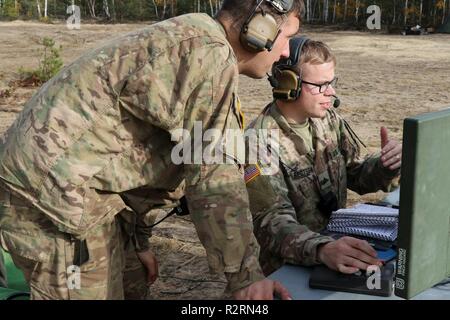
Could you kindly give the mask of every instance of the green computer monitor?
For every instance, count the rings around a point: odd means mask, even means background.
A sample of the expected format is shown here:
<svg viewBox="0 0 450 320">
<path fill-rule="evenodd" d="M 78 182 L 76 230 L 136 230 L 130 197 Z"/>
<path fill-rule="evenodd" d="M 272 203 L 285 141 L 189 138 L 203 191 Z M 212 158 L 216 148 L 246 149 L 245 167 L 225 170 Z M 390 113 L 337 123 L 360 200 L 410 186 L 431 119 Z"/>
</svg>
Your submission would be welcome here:
<svg viewBox="0 0 450 320">
<path fill-rule="evenodd" d="M 450 108 L 445 110 L 429 113 L 405 119 L 403 130 L 403 147 L 401 179 L 398 244 L 398 252 L 395 285 L 395 295 L 408 299 L 450 277 Z"/>
</svg>

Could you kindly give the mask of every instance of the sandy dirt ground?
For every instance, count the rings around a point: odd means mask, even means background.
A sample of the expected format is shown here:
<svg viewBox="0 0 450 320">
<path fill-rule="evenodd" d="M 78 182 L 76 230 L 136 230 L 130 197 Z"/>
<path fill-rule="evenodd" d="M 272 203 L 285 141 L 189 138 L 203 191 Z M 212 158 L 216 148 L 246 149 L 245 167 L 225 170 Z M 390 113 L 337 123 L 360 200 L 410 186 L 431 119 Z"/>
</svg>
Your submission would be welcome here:
<svg viewBox="0 0 450 320">
<path fill-rule="evenodd" d="M 303 32 L 312 38 L 324 41 L 334 50 L 338 60 L 337 73 L 339 80 L 338 94 L 342 102 L 339 112 L 345 117 L 368 147 L 364 152 L 378 152 L 380 143 L 379 126 L 386 126 L 394 138 L 401 140 L 403 119 L 408 116 L 438 110 L 450 105 L 450 35 L 403 36 L 304 28 Z M 10 81 L 17 79 L 18 67 L 37 68 L 39 41 L 44 36 L 52 37 L 58 45 L 63 45 L 62 55 L 65 65 L 70 63 L 88 49 L 98 46 L 104 41 L 145 26 L 141 24 L 98 25 L 82 24 L 81 30 L 69 30 L 62 24 L 53 25 L 19 21 L 0 24 L 0 134 L 8 128 L 22 108 L 24 104 L 38 88 L 9 88 Z M 188 218 L 169 218 L 157 227 L 151 240 L 160 263 L 160 277 L 150 289 L 149 299 L 213 299 L 222 297 L 226 279 L 222 276 L 209 274 L 204 250 L 198 240 L 193 225 Z M 267 80 L 251 80 L 241 77 L 240 95 L 248 121 L 254 118 L 271 99 L 271 92 Z M 376 200 L 384 197 L 382 192 L 361 197 L 351 192 L 348 205 L 361 200 Z"/>
</svg>

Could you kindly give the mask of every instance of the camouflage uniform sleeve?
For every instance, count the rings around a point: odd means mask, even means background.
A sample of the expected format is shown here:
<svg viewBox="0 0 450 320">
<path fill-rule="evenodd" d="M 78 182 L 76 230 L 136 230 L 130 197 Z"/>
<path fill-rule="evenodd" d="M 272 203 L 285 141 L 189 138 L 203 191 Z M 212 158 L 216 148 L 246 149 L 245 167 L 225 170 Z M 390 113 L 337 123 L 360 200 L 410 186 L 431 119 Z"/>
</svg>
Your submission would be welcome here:
<svg viewBox="0 0 450 320">
<path fill-rule="evenodd" d="M 233 292 L 264 278 L 258 261 L 259 251 L 259 246 L 254 236 L 251 216 L 248 206 L 248 197 L 242 177 L 232 165 L 203 165 L 197 168 L 193 165 L 190 169 L 190 179 L 196 172 L 201 171 L 201 177 L 197 182 L 188 186 L 186 192 L 191 216 L 200 239 L 207 252 L 207 257 L 210 268 L 213 272 L 224 272 L 228 281 L 228 291 Z"/>
<path fill-rule="evenodd" d="M 342 152 L 346 162 L 347 176 L 347 182 L 348 188 L 360 194 L 375 192 L 379 190 L 386 192 L 391 192 L 398 184 L 397 178 L 400 173 L 400 169 L 394 170 L 383 167 L 380 156 L 380 154 L 374 154 L 368 155 L 364 158 L 361 158 L 359 145 L 351 132 L 346 127 L 343 120 L 339 118 L 340 143 Z"/>
<path fill-rule="evenodd" d="M 147 188 L 145 187 L 124 192 L 120 195 L 132 212 L 125 210 L 128 214 L 122 214 L 122 217 L 128 222 L 127 226 L 133 229 L 128 231 L 131 236 L 137 252 L 142 252 L 147 251 L 150 247 L 149 239 L 152 235 L 152 225 L 155 224 L 157 217 L 161 214 L 167 214 L 174 208 L 179 205 L 178 199 L 181 198 L 184 187 L 183 183 L 181 186 L 174 191 L 170 192 L 163 190 L 155 190 L 152 188 Z"/>
<path fill-rule="evenodd" d="M 267 252 L 260 257 L 264 258 L 266 255 L 274 255 L 280 258 L 285 262 L 308 266 L 320 263 L 317 252 L 319 245 L 333 241 L 331 237 L 324 236 L 312 231 L 304 225 L 300 224 L 297 218 L 295 210 L 289 196 L 289 190 L 282 173 L 279 169 L 275 175 L 260 175 L 247 183 L 247 188 L 249 195 L 251 209 L 254 221 L 255 234 L 261 246 L 261 252 Z M 261 261 L 263 268 L 267 261 Z"/>
<path fill-rule="evenodd" d="M 229 159 L 233 159 L 231 164 L 197 164 L 185 165 L 186 175 L 186 195 L 191 216 L 196 228 L 199 238 L 206 250 L 210 269 L 214 272 L 224 272 L 228 281 L 227 291 L 234 292 L 264 278 L 258 260 L 259 246 L 253 233 L 253 225 L 248 200 L 248 196 L 243 177 L 243 163 L 229 150 L 224 150 Z M 206 82 L 202 85 L 207 91 L 212 87 L 214 92 L 213 97 L 199 93 L 196 104 L 212 105 L 215 111 L 213 117 L 196 118 L 197 121 L 207 124 L 206 129 L 214 129 L 226 136 L 225 130 L 233 129 L 242 134 L 235 108 L 234 89 L 237 80 L 235 66 L 231 65 L 211 79 L 211 83 Z M 202 148 L 203 155 L 210 155 Z M 201 92 L 206 92 L 202 88 Z"/>
<path fill-rule="evenodd" d="M 139 74 L 135 75 L 121 94 L 121 100 L 129 111 L 137 117 L 170 133 L 175 143 L 184 143 L 181 138 L 185 133 L 192 134 L 191 139 L 195 139 L 195 125 L 201 124 L 201 130 L 216 129 L 223 133 L 233 120 L 235 115 L 231 107 L 233 103 L 238 79 L 238 71 L 233 53 L 216 44 L 193 49 L 189 47 L 185 56 L 179 57 L 179 50 L 173 50 L 173 55 L 163 56 L 151 62 L 148 68 L 144 66 Z M 259 247 L 253 233 L 253 227 L 248 204 L 248 198 L 242 173 L 236 164 L 195 164 L 184 164 L 186 188 L 185 193 L 192 218 L 200 240 L 205 248 L 210 269 L 214 272 L 225 272 L 229 281 L 229 291 L 235 291 L 264 278 L 257 259 Z M 204 151 L 202 145 L 199 149 L 190 141 L 194 148 L 201 156 Z M 153 70 L 165 70 L 162 76 Z"/>
</svg>

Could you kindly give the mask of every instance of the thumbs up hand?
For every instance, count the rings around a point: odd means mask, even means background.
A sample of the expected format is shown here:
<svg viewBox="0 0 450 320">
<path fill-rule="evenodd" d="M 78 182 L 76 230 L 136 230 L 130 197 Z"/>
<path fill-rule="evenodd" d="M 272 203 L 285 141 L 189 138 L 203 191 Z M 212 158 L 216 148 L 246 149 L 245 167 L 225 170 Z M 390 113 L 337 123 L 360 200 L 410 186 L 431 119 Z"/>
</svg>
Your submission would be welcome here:
<svg viewBox="0 0 450 320">
<path fill-rule="evenodd" d="M 381 160 L 384 167 L 387 167 L 391 170 L 395 170 L 401 167 L 402 149 L 402 144 L 395 140 L 390 140 L 388 136 L 388 132 L 385 127 L 381 127 L 380 131 L 381 143 Z"/>
</svg>

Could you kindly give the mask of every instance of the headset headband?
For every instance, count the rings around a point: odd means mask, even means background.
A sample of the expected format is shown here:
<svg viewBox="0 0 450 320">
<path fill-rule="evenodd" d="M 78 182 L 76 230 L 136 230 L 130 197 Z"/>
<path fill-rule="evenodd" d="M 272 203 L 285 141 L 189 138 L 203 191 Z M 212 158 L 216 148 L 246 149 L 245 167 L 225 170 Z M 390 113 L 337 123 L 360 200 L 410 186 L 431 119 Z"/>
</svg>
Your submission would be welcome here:
<svg viewBox="0 0 450 320">
<path fill-rule="evenodd" d="M 244 47 L 252 51 L 262 51 L 264 50 L 271 51 L 277 38 L 281 32 L 281 26 L 286 20 L 287 13 L 292 10 L 294 0 L 256 0 L 256 3 L 242 26 L 240 34 L 240 40 Z M 276 14 L 282 16 L 283 22 L 279 23 L 272 13 L 265 10 L 261 7 L 265 3 L 273 8 Z"/>
<path fill-rule="evenodd" d="M 309 40 L 306 36 L 302 36 L 300 37 L 296 37 L 291 39 L 289 43 L 290 49 L 290 56 L 287 58 L 282 59 L 278 62 L 274 64 L 273 68 L 278 70 L 293 69 L 294 66 L 297 65 L 300 59 L 302 50 L 304 46 Z"/>
<path fill-rule="evenodd" d="M 288 12 L 292 9 L 293 5 L 293 0 L 266 0 L 272 7 L 280 13 L 284 13 L 283 14 Z"/>
<path fill-rule="evenodd" d="M 272 6 L 279 14 L 285 14 L 291 10 L 293 5 L 293 0 L 256 0 L 257 2 L 256 7 L 255 5 L 253 9 L 246 20 L 243 27 L 247 26 L 256 13 L 256 12 L 264 2 L 266 2 Z"/>
</svg>

